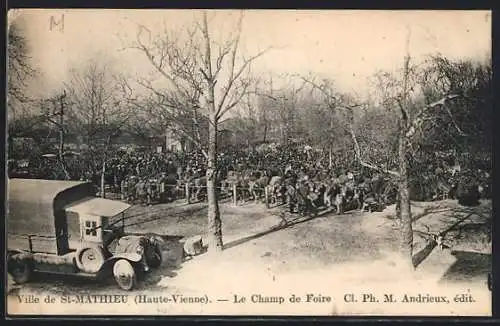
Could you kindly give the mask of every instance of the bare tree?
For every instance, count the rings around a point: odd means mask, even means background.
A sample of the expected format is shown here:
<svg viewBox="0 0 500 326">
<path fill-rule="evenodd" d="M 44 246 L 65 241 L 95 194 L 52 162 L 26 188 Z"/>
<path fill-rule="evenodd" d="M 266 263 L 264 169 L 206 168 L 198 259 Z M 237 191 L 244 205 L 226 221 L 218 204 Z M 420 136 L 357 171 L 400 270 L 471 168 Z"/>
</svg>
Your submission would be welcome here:
<svg viewBox="0 0 500 326">
<path fill-rule="evenodd" d="M 272 75 L 268 82 L 268 89 L 258 91 L 260 87 L 256 87 L 255 92 L 257 96 L 258 115 L 258 119 L 259 125 L 263 127 L 262 134 L 262 143 L 267 143 L 268 139 L 269 132 L 272 125 L 272 109 L 276 102 L 276 98 L 274 97 L 273 80 Z"/>
<path fill-rule="evenodd" d="M 271 76 L 264 87 L 256 88 L 253 92 L 258 98 L 260 113 L 260 122 L 264 124 L 264 139 L 267 140 L 269 132 L 272 126 L 277 129 L 279 135 L 274 135 L 280 142 L 284 144 L 290 141 L 292 136 L 299 136 L 300 129 L 299 126 L 299 109 L 301 98 L 301 93 L 306 83 L 299 85 L 294 84 L 295 80 L 285 75 L 285 84 L 279 88 L 273 88 L 273 77 Z"/>
<path fill-rule="evenodd" d="M 329 134 L 325 140 L 328 145 L 329 163 L 331 168 L 332 154 L 334 144 L 344 135 L 349 135 L 349 137 L 355 134 L 354 130 L 355 116 L 357 112 L 353 109 L 365 106 L 365 104 L 353 97 L 335 90 L 334 81 L 324 78 L 316 78 L 313 76 L 297 76 L 311 87 L 311 91 L 310 95 L 313 96 L 314 91 L 318 91 L 322 97 L 322 101 L 324 106 L 324 119 L 323 123 L 327 122 L 327 130 Z M 359 160 L 360 164 L 368 168 L 376 168 L 375 165 L 364 160 Z M 354 144 L 355 150 L 360 148 L 356 137 Z"/>
<path fill-rule="evenodd" d="M 67 133 L 68 126 L 67 125 L 67 121 L 65 121 L 65 117 L 67 117 L 66 104 L 66 91 L 63 91 L 61 94 L 48 99 L 49 100 L 42 101 L 42 115 L 44 120 L 48 122 L 56 128 L 58 132 L 58 160 L 60 167 L 64 174 L 66 180 L 69 180 L 71 177 L 68 171 L 67 166 L 65 160 L 64 150 L 65 144 L 65 137 Z"/>
<path fill-rule="evenodd" d="M 26 91 L 30 81 L 35 77 L 36 71 L 31 64 L 30 60 L 28 43 L 24 35 L 24 31 L 19 17 L 18 19 L 11 22 L 8 26 L 7 58 L 8 70 L 7 100 L 9 112 L 9 118 L 14 119 L 16 118 L 16 113 L 22 104 L 27 103 L 30 99 Z"/>
<path fill-rule="evenodd" d="M 421 131 L 424 122 L 434 119 L 436 112 L 432 109 L 444 108 L 448 101 L 457 97 L 457 94 L 449 94 L 436 101 L 419 107 L 416 102 L 412 103 L 411 94 L 416 94 L 419 86 L 412 77 L 416 74 L 417 66 L 410 66 L 410 60 L 409 45 L 410 35 L 408 35 L 402 76 L 402 80 L 385 73 L 385 79 L 381 79 L 382 88 L 384 88 L 384 104 L 391 112 L 393 107 L 399 112 L 398 117 L 398 148 L 397 152 L 398 162 L 398 171 L 386 170 L 386 172 L 395 177 L 398 181 L 398 197 L 396 207 L 398 216 L 400 221 L 401 243 L 401 254 L 403 258 L 408 264 L 409 268 L 413 269 L 413 236 L 411 206 L 409 180 L 409 170 L 408 161 L 411 149 L 415 147 L 415 143 L 414 139 L 417 132 Z M 360 154 L 361 152 L 356 140 L 356 135 L 352 133 L 353 142 L 354 142 L 358 158 L 364 166 L 370 167 L 368 164 L 364 164 Z M 370 166 L 373 168 L 380 169 L 376 166 Z"/>
<path fill-rule="evenodd" d="M 92 160 L 91 166 L 93 174 L 101 173 L 101 195 L 105 197 L 105 182 L 106 164 L 113 140 L 121 133 L 132 117 L 132 108 L 123 99 L 122 77 L 113 74 L 112 70 L 100 59 L 96 57 L 91 59 L 78 69 L 73 69 L 70 77 L 65 86 L 68 92 L 72 109 L 70 113 L 73 121 L 73 127 L 81 134 L 85 135 L 89 153 Z"/>
<path fill-rule="evenodd" d="M 409 185 L 409 176 L 407 155 L 409 138 L 406 134 L 410 121 L 410 117 L 408 101 L 409 94 L 409 69 L 410 57 L 407 43 L 407 54 L 404 61 L 403 82 L 403 88 L 401 98 L 398 103 L 400 109 L 399 132 L 398 156 L 399 170 L 399 189 L 397 206 L 399 210 L 401 241 L 401 254 L 410 267 L 413 267 L 413 234 Z M 409 44 L 409 35 L 407 41 Z"/>
<path fill-rule="evenodd" d="M 259 127 L 256 106 L 253 102 L 253 98 L 249 92 L 242 101 L 240 110 L 234 112 L 232 119 L 226 119 L 223 125 L 225 129 L 229 129 L 233 132 L 232 145 L 240 146 L 244 146 L 249 149 L 254 148 L 258 142 L 257 138 Z"/>
<path fill-rule="evenodd" d="M 413 268 L 412 256 L 413 252 L 413 235 L 408 176 L 408 156 L 414 146 L 414 138 L 424 122 L 434 118 L 435 111 L 431 110 L 445 106 L 448 100 L 456 98 L 456 94 L 447 95 L 436 101 L 419 107 L 410 102 L 410 89 L 416 90 L 417 85 L 410 85 L 412 69 L 409 64 L 410 58 L 408 54 L 405 59 L 402 81 L 389 74 L 382 74 L 378 76 L 379 86 L 382 90 L 383 104 L 387 109 L 387 113 L 392 114 L 395 108 L 399 111 L 398 118 L 398 125 L 397 170 L 369 161 L 363 154 L 354 126 L 355 120 L 356 108 L 366 106 L 362 102 L 357 103 L 355 99 L 347 99 L 334 92 L 330 83 L 324 82 L 317 82 L 311 78 L 301 78 L 322 93 L 328 106 L 333 110 L 342 110 L 345 114 L 346 130 L 351 136 L 357 160 L 362 166 L 388 175 L 397 180 L 398 188 L 398 197 L 397 206 L 401 235 L 400 239 L 401 248 L 400 252 L 409 267 Z"/>
<path fill-rule="evenodd" d="M 445 94 L 460 94 L 459 98 L 442 110 L 436 120 L 431 120 L 426 132 L 433 134 L 424 140 L 430 150 L 443 150 L 454 148 L 460 151 L 469 151 L 473 148 L 479 151 L 488 151 L 491 146 L 491 134 L 485 131 L 492 129 L 492 116 L 491 103 L 492 99 L 491 84 L 491 63 L 486 61 L 478 61 L 469 59 L 463 60 L 453 60 L 437 55 L 428 59 L 419 76 L 419 81 L 423 86 L 423 102 L 430 103 L 437 100 Z"/>
<path fill-rule="evenodd" d="M 37 76 L 37 72 L 32 66 L 31 61 L 29 45 L 24 33 L 22 17 L 12 18 L 12 16 L 8 18 L 7 49 L 7 83 L 6 110 L 8 125 L 8 144 L 9 154 L 13 149 L 13 139 L 19 136 L 34 133 L 40 122 L 39 116 L 29 111 L 29 105 L 33 105 L 33 100 L 28 94 L 27 88 L 32 80 Z"/>
<path fill-rule="evenodd" d="M 159 75 L 166 86 L 162 87 L 150 80 L 142 79 L 137 82 L 150 93 L 161 115 L 175 124 L 177 131 L 183 134 L 196 144 L 208 161 L 206 175 L 207 180 L 209 251 L 216 252 L 223 250 L 221 219 L 216 189 L 217 175 L 218 127 L 228 112 L 237 106 L 245 95 L 252 83 L 250 72 L 251 63 L 264 54 L 267 49 L 245 59 L 240 52 L 240 46 L 243 18 L 243 13 L 239 16 L 234 33 L 221 43 L 214 41 L 209 24 L 207 12 L 203 12 L 201 21 L 195 21 L 192 26 L 183 31 L 165 31 L 156 36 L 144 26 L 140 26 L 135 41 L 131 47 L 141 51 L 149 61 L 155 72 Z M 208 124 L 208 143 L 203 142 L 199 127 L 205 120 Z M 188 116 L 194 124 L 194 135 L 181 121 Z"/>
</svg>

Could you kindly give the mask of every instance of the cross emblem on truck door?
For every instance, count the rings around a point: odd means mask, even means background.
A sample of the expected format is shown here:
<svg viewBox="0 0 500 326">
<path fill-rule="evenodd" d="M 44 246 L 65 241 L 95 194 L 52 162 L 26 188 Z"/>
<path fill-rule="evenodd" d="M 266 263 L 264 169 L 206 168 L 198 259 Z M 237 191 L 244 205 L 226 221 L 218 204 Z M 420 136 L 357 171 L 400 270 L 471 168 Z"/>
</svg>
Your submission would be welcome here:
<svg viewBox="0 0 500 326">
<path fill-rule="evenodd" d="M 96 229 L 97 225 L 96 221 L 85 221 L 85 235 L 97 236 L 97 231 Z"/>
</svg>

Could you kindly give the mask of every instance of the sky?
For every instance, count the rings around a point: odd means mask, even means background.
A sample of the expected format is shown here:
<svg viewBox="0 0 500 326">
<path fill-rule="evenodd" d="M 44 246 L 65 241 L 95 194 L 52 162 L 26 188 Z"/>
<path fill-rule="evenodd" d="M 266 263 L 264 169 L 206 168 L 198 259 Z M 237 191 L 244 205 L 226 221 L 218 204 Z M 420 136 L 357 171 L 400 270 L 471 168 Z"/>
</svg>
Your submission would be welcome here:
<svg viewBox="0 0 500 326">
<path fill-rule="evenodd" d="M 392 71 L 401 67 L 406 50 L 406 40 L 410 29 L 409 51 L 414 60 L 419 61 L 429 54 L 439 53 L 450 58 L 485 58 L 491 55 L 491 12 L 484 11 L 414 11 L 282 10 L 249 10 L 245 12 L 241 44 L 244 55 L 251 55 L 271 46 L 275 47 L 253 64 L 253 72 L 259 75 L 291 73 L 302 74 L 310 73 L 334 79 L 337 86 L 344 91 L 362 91 L 367 88 L 367 78 L 380 69 Z M 105 58 L 117 69 L 132 76 L 144 74 L 150 66 L 142 53 L 123 47 L 135 38 L 139 24 L 144 25 L 154 32 L 160 32 L 164 26 L 172 30 L 188 23 L 201 12 L 197 10 L 174 10 L 48 9 L 24 9 L 9 13 L 9 19 L 20 19 L 24 25 L 34 65 L 42 74 L 33 89 L 39 94 L 49 94 L 60 89 L 64 80 L 68 78 L 68 71 L 96 54 Z M 237 11 L 226 10 L 210 12 L 214 18 L 211 22 L 215 38 L 231 31 Z M 51 21 L 59 22 L 63 19 L 64 23 L 51 26 Z"/>
</svg>

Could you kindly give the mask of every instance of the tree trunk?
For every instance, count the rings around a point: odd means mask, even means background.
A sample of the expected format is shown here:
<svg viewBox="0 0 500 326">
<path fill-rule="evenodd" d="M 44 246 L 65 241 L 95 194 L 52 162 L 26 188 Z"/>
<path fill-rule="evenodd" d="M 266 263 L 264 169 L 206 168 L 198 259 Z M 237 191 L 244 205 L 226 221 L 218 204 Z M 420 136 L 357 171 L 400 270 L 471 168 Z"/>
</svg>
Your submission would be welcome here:
<svg viewBox="0 0 500 326">
<path fill-rule="evenodd" d="M 104 198 L 105 198 L 105 180 L 106 164 L 106 160 L 103 161 L 103 162 L 101 174 L 101 186 L 100 184 L 101 192 L 101 197 Z"/>
<path fill-rule="evenodd" d="M 66 95 L 64 92 L 59 98 L 59 143 L 58 156 L 61 167 L 65 175 L 65 180 L 70 180 L 70 176 L 67 170 L 64 157 L 64 145 L 65 141 L 64 120 L 64 112 L 65 114 L 64 105 L 64 99 Z"/>
<path fill-rule="evenodd" d="M 70 176 L 67 170 L 64 157 L 64 131 L 62 126 L 61 125 L 59 132 L 59 137 L 58 156 L 61 168 L 63 170 L 65 177 L 66 180 L 70 180 Z"/>
<path fill-rule="evenodd" d="M 103 161 L 102 166 L 100 187 L 101 189 L 101 197 L 104 198 L 105 198 L 105 180 L 106 166 L 107 156 L 106 154 L 108 150 L 110 147 L 111 140 L 111 136 L 108 136 L 104 150 L 103 157 Z"/>
<path fill-rule="evenodd" d="M 211 252 L 219 252 L 223 250 L 222 231 L 222 226 L 216 188 L 217 182 L 217 175 L 216 171 L 217 161 L 217 128 L 216 123 L 210 123 L 209 128 L 208 160 L 208 165 L 206 174 L 207 180 L 208 215 L 208 250 Z M 212 121 L 216 121 L 214 118 Z"/>
<path fill-rule="evenodd" d="M 332 148 L 330 145 L 329 150 L 329 169 L 332 169 L 333 165 L 333 157 L 332 152 Z"/>
<path fill-rule="evenodd" d="M 400 177 L 399 178 L 399 200 L 401 243 L 401 255 L 405 262 L 407 262 L 409 268 L 413 269 L 412 257 L 413 251 L 413 235 L 411 213 L 411 206 L 409 190 L 409 185 L 406 152 L 406 140 L 404 136 L 404 128 L 400 128 L 402 129 L 399 142 L 398 152 Z"/>
<path fill-rule="evenodd" d="M 186 151 L 186 142 L 185 138 L 182 138 L 180 141 L 181 146 L 181 150 L 184 154 Z M 165 151 L 167 150 L 166 148 Z"/>
<path fill-rule="evenodd" d="M 410 30 L 408 35 L 406 49 L 406 54 L 404 61 L 403 100 L 401 104 L 401 116 L 399 126 L 399 142 L 398 147 L 399 175 L 399 208 L 400 220 L 401 242 L 401 247 L 400 251 L 403 259 L 407 266 L 408 270 L 414 270 L 412 255 L 413 255 L 413 236 L 411 210 L 410 194 L 409 185 L 408 162 L 406 157 L 408 146 L 406 135 L 409 117 L 408 110 L 408 93 L 409 71 L 409 65 L 410 57 L 409 52 Z"/>
<path fill-rule="evenodd" d="M 210 253 L 217 253 L 223 251 L 222 230 L 222 226 L 216 189 L 217 181 L 217 136 L 218 112 L 215 103 L 215 85 L 216 81 L 212 73 L 211 51 L 210 38 L 208 28 L 207 14 L 204 11 L 203 18 L 203 26 L 202 31 L 204 38 L 204 48 L 205 52 L 204 63 L 205 70 L 204 74 L 207 82 L 207 90 L 206 95 L 208 111 L 210 111 L 208 137 L 207 168 L 206 175 L 208 207 L 208 249 Z"/>
</svg>

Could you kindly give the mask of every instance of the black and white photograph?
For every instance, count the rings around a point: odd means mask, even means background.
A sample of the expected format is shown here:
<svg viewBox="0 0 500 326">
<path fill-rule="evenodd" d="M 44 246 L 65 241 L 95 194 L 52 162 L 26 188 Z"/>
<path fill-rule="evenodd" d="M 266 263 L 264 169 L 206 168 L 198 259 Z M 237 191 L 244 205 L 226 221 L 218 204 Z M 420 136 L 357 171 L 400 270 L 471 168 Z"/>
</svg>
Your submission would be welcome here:
<svg viewBox="0 0 500 326">
<path fill-rule="evenodd" d="M 6 133 L 6 312 L 9 316 L 80 315 L 157 316 L 179 315 L 358 316 L 492 316 L 492 167 L 493 115 L 491 11 L 471 10 L 343 10 L 15 9 L 8 11 Z"/>
</svg>

